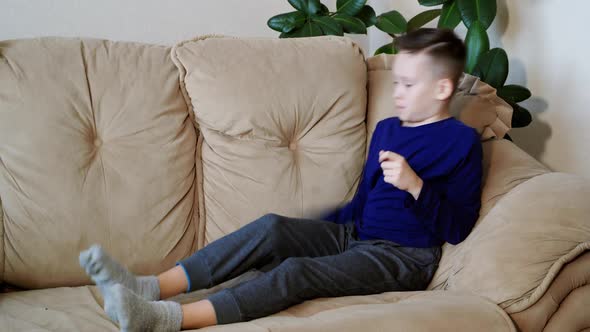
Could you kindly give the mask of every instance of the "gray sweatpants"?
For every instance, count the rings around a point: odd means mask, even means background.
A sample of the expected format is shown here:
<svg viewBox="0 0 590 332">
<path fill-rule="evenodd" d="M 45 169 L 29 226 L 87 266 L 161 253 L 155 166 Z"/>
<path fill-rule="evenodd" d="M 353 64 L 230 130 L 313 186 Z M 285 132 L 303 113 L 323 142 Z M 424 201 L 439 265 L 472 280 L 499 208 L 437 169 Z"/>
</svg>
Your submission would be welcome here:
<svg viewBox="0 0 590 332">
<path fill-rule="evenodd" d="M 215 309 L 218 325 L 250 320 L 272 314 L 304 301 L 315 298 L 373 294 L 391 291 L 423 290 L 427 287 L 438 265 L 441 253 L 440 247 L 426 248 L 403 247 L 395 243 L 384 240 L 359 241 L 356 236 L 353 224 L 340 225 L 325 221 L 290 218 L 272 214 L 268 214 L 230 234 L 218 239 L 179 263 L 184 269 L 189 280 L 189 291 L 208 288 L 238 276 L 252 268 L 266 272 L 255 278 L 214 294 L 208 298 Z"/>
</svg>

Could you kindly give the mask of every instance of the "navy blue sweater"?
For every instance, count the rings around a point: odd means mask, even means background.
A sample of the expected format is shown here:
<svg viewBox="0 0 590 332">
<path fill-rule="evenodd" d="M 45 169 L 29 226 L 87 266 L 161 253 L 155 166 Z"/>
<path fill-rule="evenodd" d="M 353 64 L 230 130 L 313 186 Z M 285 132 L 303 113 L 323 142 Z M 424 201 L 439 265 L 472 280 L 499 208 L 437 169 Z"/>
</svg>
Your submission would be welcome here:
<svg viewBox="0 0 590 332">
<path fill-rule="evenodd" d="M 321 219 L 341 224 L 354 221 L 358 236 L 361 240 L 378 239 L 390 240 L 404 246 L 419 247 L 441 246 L 445 242 L 457 244 L 464 240 L 470 232 L 478 217 L 481 204 L 482 150 L 479 135 L 474 129 L 451 117 L 440 121 L 415 127 L 403 127 L 399 119 L 395 117 L 382 120 L 377 125 L 370 144 L 368 156 L 357 192 L 354 197 L 348 204 L 325 215 Z M 383 173 L 378 160 L 380 150 L 391 151 L 404 156 L 409 165 L 423 181 L 424 184 L 417 200 L 410 194 L 384 181 Z"/>
</svg>

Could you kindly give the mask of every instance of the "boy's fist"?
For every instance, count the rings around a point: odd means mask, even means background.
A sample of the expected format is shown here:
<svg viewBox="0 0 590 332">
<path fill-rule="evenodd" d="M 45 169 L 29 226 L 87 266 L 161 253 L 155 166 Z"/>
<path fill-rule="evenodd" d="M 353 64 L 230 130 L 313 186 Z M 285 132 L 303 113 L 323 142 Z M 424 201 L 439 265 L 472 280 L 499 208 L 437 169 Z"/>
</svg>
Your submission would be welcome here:
<svg viewBox="0 0 590 332">
<path fill-rule="evenodd" d="M 381 150 L 379 153 L 379 162 L 383 171 L 384 177 L 384 181 L 393 185 L 399 189 L 409 192 L 417 201 L 420 192 L 422 188 L 423 182 L 409 165 L 403 156 L 391 151 L 385 151 Z"/>
</svg>

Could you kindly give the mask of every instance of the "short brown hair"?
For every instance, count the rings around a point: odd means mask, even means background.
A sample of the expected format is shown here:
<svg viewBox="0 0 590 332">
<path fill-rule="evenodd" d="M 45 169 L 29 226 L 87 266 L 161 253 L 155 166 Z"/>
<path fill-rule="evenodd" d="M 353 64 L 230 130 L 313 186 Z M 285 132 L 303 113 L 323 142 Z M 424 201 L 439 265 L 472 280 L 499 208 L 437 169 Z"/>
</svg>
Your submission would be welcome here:
<svg viewBox="0 0 590 332">
<path fill-rule="evenodd" d="M 464 43 L 451 29 L 422 28 L 410 32 L 395 39 L 395 47 L 399 52 L 418 53 L 424 52 L 432 58 L 442 75 L 451 79 L 456 89 L 458 81 L 462 74 L 465 66 L 466 50 Z"/>
</svg>

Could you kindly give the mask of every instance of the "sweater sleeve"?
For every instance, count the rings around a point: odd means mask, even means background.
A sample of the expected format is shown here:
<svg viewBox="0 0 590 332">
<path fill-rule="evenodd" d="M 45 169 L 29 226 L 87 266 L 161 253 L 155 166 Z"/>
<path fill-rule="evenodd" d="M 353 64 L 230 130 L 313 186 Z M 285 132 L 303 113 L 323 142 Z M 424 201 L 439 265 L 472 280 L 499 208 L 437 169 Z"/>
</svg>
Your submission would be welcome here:
<svg viewBox="0 0 590 332">
<path fill-rule="evenodd" d="M 363 202 L 366 195 L 362 189 L 364 186 L 363 180 L 361 178 L 361 183 L 363 186 L 359 185 L 359 189 L 352 200 L 345 205 L 339 208 L 330 211 L 320 217 L 320 220 L 324 220 L 333 222 L 339 224 L 344 224 L 355 220 L 359 216 L 361 215 L 362 211 Z"/>
<path fill-rule="evenodd" d="M 358 188 L 352 200 L 345 205 L 336 209 L 329 211 L 321 216 L 319 220 L 331 221 L 338 224 L 344 224 L 361 218 L 363 210 L 370 187 L 367 175 L 367 163 L 365 163 Z M 374 130 L 371 141 L 367 160 L 371 160 L 371 158 L 377 158 L 378 154 L 378 142 L 381 130 L 380 129 L 381 122 L 379 122 Z"/>
<path fill-rule="evenodd" d="M 478 137 L 476 137 L 465 157 L 461 159 L 449 178 L 442 186 L 436 186 L 425 180 L 417 201 L 411 197 L 410 207 L 419 219 L 433 234 L 449 243 L 455 245 L 461 242 L 467 237 L 478 218 L 481 204 L 482 158 L 482 147 Z"/>
</svg>

